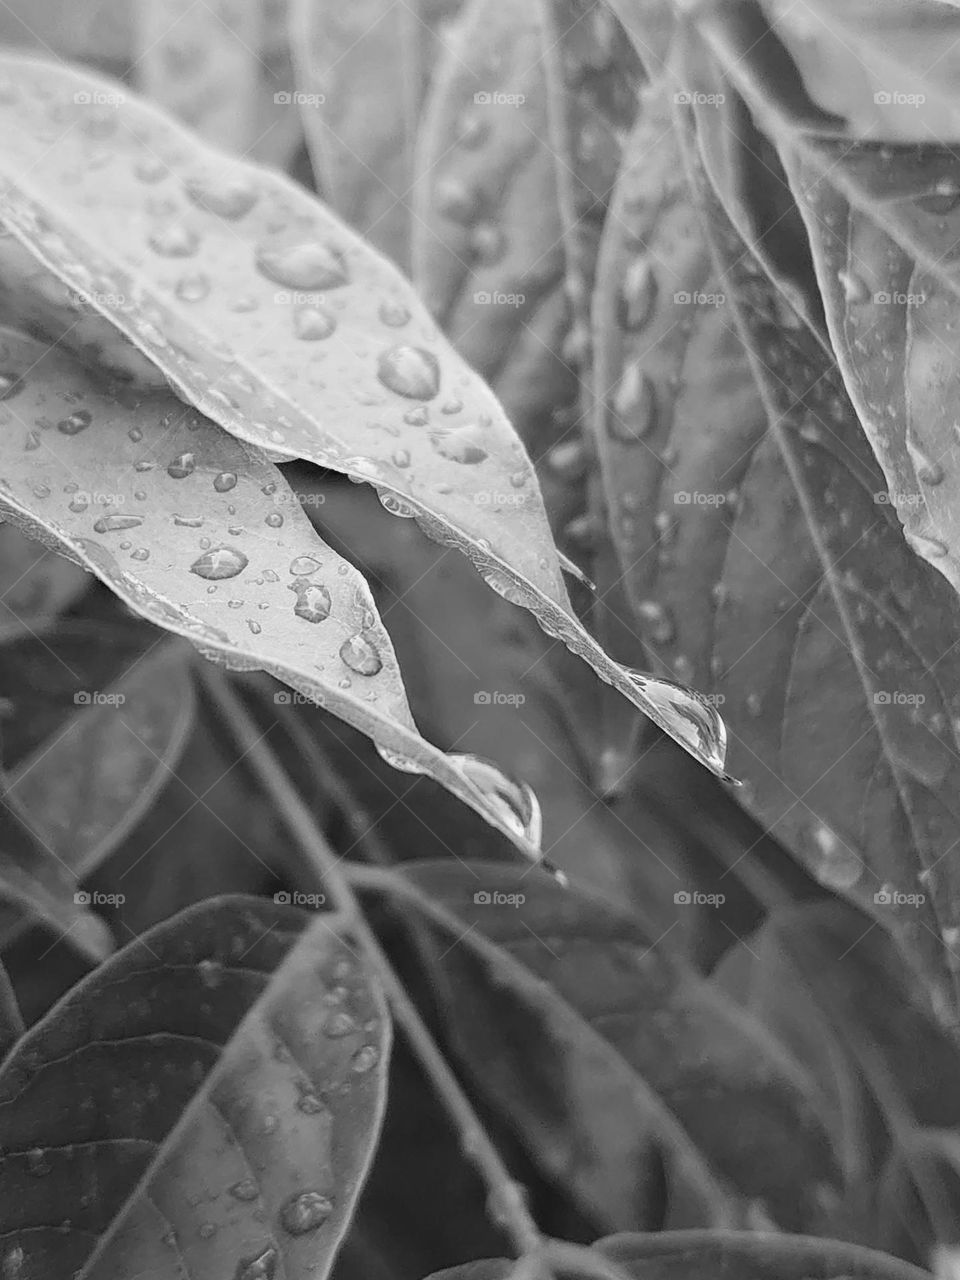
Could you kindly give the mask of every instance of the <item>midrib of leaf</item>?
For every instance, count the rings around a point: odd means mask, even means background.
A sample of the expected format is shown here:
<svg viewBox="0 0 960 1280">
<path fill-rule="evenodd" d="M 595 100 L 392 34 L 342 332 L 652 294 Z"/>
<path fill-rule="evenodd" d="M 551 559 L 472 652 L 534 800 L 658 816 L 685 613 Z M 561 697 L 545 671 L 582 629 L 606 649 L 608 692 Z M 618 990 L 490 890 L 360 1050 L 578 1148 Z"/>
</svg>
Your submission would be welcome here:
<svg viewBox="0 0 960 1280">
<path fill-rule="evenodd" d="M 772 398 L 768 386 L 769 371 L 754 350 L 743 314 L 743 304 L 735 290 L 733 304 L 735 322 L 756 382 L 772 432 L 804 517 L 810 538 L 823 569 L 823 576 L 844 629 L 847 650 L 853 658 L 867 707 L 897 789 L 900 806 L 908 821 L 917 851 L 925 851 L 926 842 L 909 801 L 903 770 L 872 697 L 867 667 L 855 623 L 848 606 L 848 598 L 822 536 L 814 507 L 803 473 L 794 455 L 794 442 L 783 426 L 783 418 Z M 683 132 L 682 126 L 678 125 L 677 131 L 691 187 L 707 201 L 692 150 Z M 717 208 L 717 217 L 727 218 L 714 203 L 712 208 L 705 201 L 703 223 L 719 272 L 724 271 L 724 261 L 712 224 L 712 210 Z M 960 977 L 952 971 L 950 977 L 955 1001 L 960 1002 Z M 930 906 L 939 926 L 943 925 L 936 894 L 931 896 Z M 745 246 L 744 259 L 749 256 Z"/>
</svg>

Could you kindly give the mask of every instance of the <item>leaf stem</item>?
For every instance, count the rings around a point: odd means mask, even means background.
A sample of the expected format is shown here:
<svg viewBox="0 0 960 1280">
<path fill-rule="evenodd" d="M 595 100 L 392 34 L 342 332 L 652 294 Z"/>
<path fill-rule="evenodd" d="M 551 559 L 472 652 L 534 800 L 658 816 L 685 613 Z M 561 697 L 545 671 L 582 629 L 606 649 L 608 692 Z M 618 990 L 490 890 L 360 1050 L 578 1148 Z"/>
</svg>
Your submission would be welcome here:
<svg viewBox="0 0 960 1280">
<path fill-rule="evenodd" d="M 269 744 L 226 679 L 201 667 L 200 676 L 206 691 L 238 745 L 244 749 L 246 762 L 275 802 L 275 810 L 326 887 L 380 979 L 397 1022 L 460 1135 L 462 1148 L 488 1189 L 488 1205 L 521 1257 L 541 1253 L 543 1238 L 525 1202 L 524 1189 L 512 1177 L 469 1100 L 365 918 L 341 858 L 330 845 Z"/>
</svg>

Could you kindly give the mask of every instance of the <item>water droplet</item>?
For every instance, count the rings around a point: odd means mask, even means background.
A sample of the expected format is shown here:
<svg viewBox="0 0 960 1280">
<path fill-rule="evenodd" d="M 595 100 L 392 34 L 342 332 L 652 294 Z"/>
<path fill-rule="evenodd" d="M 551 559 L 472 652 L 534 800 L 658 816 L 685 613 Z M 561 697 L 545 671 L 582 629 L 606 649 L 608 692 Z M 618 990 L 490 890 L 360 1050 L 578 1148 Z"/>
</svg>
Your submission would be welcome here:
<svg viewBox="0 0 960 1280">
<path fill-rule="evenodd" d="M 236 474 L 231 472 L 222 472 L 215 477 L 213 481 L 213 486 L 216 492 L 221 493 L 225 493 L 230 491 L 236 486 L 238 478 Z"/>
<path fill-rule="evenodd" d="M 656 644 L 668 644 L 675 638 L 675 625 L 667 609 L 656 600 L 645 600 L 638 603 L 636 612 L 644 635 Z"/>
<path fill-rule="evenodd" d="M 316 1191 L 306 1191 L 295 1195 L 285 1203 L 280 1212 L 280 1223 L 289 1234 L 297 1236 L 306 1234 L 317 1229 L 326 1221 L 333 1209 L 333 1204 L 329 1198 Z"/>
<path fill-rule="evenodd" d="M 375 646 L 363 636 L 358 634 L 349 638 L 340 646 L 339 653 L 342 660 L 346 666 L 356 673 L 367 676 L 374 676 L 382 670 L 382 660 Z"/>
<path fill-rule="evenodd" d="M 643 371 L 638 362 L 627 366 L 616 389 L 608 418 L 608 428 L 612 436 L 624 443 L 637 443 L 649 434 L 656 420 L 657 413 L 656 392 L 652 379 Z"/>
<path fill-rule="evenodd" d="M 278 1256 L 276 1250 L 271 1246 L 255 1257 L 239 1262 L 233 1280 L 273 1280 L 275 1275 Z"/>
<path fill-rule="evenodd" d="M 171 223 L 163 227 L 157 229 L 150 235 L 148 243 L 155 252 L 165 257 L 180 258 L 192 256 L 197 252 L 200 244 L 200 238 L 191 228 L 179 223 Z"/>
<path fill-rule="evenodd" d="M 320 562 L 310 556 L 304 555 L 293 558 L 289 566 L 289 572 L 296 576 L 308 576 L 314 573 L 322 567 Z"/>
<path fill-rule="evenodd" d="M 7 400 L 12 398 L 18 394 L 22 389 L 24 384 L 22 378 L 14 372 L 0 372 L 0 400 Z"/>
<path fill-rule="evenodd" d="M 405 345 L 397 345 L 380 354 L 378 361 L 377 376 L 383 385 L 400 395 L 411 398 L 426 400 L 433 398 L 439 392 L 440 372 L 438 361 L 433 354 L 417 347 Z"/>
<path fill-rule="evenodd" d="M 357 1031 L 357 1025 L 354 1019 L 347 1013 L 343 1011 L 336 1011 L 328 1016 L 325 1020 L 322 1027 L 323 1033 L 330 1038 L 342 1038 Z"/>
<path fill-rule="evenodd" d="M 351 1070 L 358 1074 L 364 1074 L 373 1068 L 379 1060 L 379 1051 L 375 1045 L 364 1045 L 354 1054 L 351 1063 Z"/>
<path fill-rule="evenodd" d="M 248 619 L 247 624 L 249 629 L 253 635 L 258 635 L 262 633 L 262 628 L 260 624 L 254 620 Z"/>
<path fill-rule="evenodd" d="M 282 514 L 278 512 L 270 512 L 265 518 L 264 524 L 272 528 L 281 528 L 284 522 L 284 518 Z"/>
<path fill-rule="evenodd" d="M 257 269 L 269 280 L 292 289 L 303 290 L 325 290 L 347 285 L 349 277 L 341 252 L 331 245 L 315 240 L 309 240 L 275 248 L 260 246 L 256 252 L 255 261 Z"/>
<path fill-rule="evenodd" d="M 189 200 L 198 207 L 229 220 L 238 220 L 252 209 L 258 198 L 258 191 L 244 176 L 216 175 L 210 174 L 187 178 L 184 183 L 184 190 Z"/>
<path fill-rule="evenodd" d="M 94 525 L 94 531 L 98 533 L 114 532 L 136 528 L 144 524 L 144 518 L 140 516 L 112 515 L 106 515 L 99 518 Z"/>
<path fill-rule="evenodd" d="M 482 430 L 476 424 L 469 424 L 462 427 L 446 429 L 434 429 L 431 433 L 431 443 L 435 451 L 446 459 L 468 465 L 474 465 L 483 462 L 489 455 L 484 443 Z"/>
<path fill-rule="evenodd" d="M 472 228 L 469 238 L 469 246 L 475 260 L 483 265 L 493 265 L 501 260 L 506 249 L 506 239 L 502 231 L 494 224 L 490 222 L 481 222 Z"/>
<path fill-rule="evenodd" d="M 846 301 L 852 303 L 864 303 L 870 300 L 870 291 L 862 278 L 853 273 L 846 270 L 839 270 L 838 275 L 838 281 L 841 286 Z"/>
<path fill-rule="evenodd" d="M 477 198 L 474 192 L 461 181 L 454 178 L 442 178 L 434 186 L 434 201 L 438 214 L 462 225 L 469 225 L 474 221 L 477 211 Z"/>
<path fill-rule="evenodd" d="M 211 287 L 209 277 L 202 273 L 193 273 L 181 277 L 177 282 L 174 290 L 176 297 L 182 301 L 192 303 L 204 300 L 208 295 Z"/>
<path fill-rule="evenodd" d="M 674 682 L 663 680 L 630 668 L 623 669 L 637 691 L 656 708 L 669 733 L 717 773 L 722 771 L 726 750 L 726 732 L 724 724 L 715 707 L 694 691 Z"/>
<path fill-rule="evenodd" d="M 235 577 L 245 569 L 249 562 L 247 556 L 237 549 L 226 545 L 220 545 L 207 551 L 190 566 L 190 571 L 207 580 L 221 580 Z"/>
<path fill-rule="evenodd" d="M 322 340 L 331 336 L 337 328 L 336 318 L 327 310 L 318 306 L 300 306 L 293 313 L 293 327 L 295 335 L 298 339 L 306 341 Z"/>
<path fill-rule="evenodd" d="M 393 452 L 391 459 L 395 466 L 402 469 L 410 466 L 411 456 L 408 450 L 404 449 L 398 449 Z"/>
<path fill-rule="evenodd" d="M 539 802 L 532 788 L 525 781 L 517 782 L 506 776 L 495 764 L 473 755 L 449 755 L 449 759 L 482 794 L 489 805 L 495 809 L 508 830 L 539 849 L 542 837 L 542 817 Z"/>
<path fill-rule="evenodd" d="M 822 822 L 816 822 L 810 829 L 810 836 L 817 850 L 818 860 L 812 869 L 817 879 L 828 887 L 840 890 L 851 889 L 859 880 L 864 870 L 864 862 L 852 848 L 831 828 Z"/>
<path fill-rule="evenodd" d="M 26 1158 L 27 1170 L 31 1176 L 40 1177 L 50 1173 L 53 1167 L 46 1157 L 46 1153 L 43 1148 L 38 1147 L 28 1150 Z"/>
<path fill-rule="evenodd" d="M 136 548 L 131 553 L 131 559 L 140 562 L 146 562 L 150 557 L 150 551 L 146 548 Z"/>
<path fill-rule="evenodd" d="M 195 454 L 189 453 L 183 453 L 172 460 L 167 467 L 167 474 L 174 479 L 183 479 L 193 474 L 196 466 Z"/>
<path fill-rule="evenodd" d="M 399 328 L 410 322 L 411 314 L 405 304 L 398 300 L 386 300 L 380 304 L 378 311 L 380 321 L 390 327 Z"/>
<path fill-rule="evenodd" d="M 648 322 L 657 296 L 657 281 L 647 258 L 635 258 L 628 266 L 620 291 L 618 302 L 618 318 L 620 326 L 627 331 L 639 331 Z"/>
<path fill-rule="evenodd" d="M 904 537 L 913 550 L 923 557 L 929 559 L 937 559 L 942 558 L 948 554 L 948 549 L 945 543 L 935 538 L 908 530 L 904 530 Z"/>
<path fill-rule="evenodd" d="M 204 958 L 199 961 L 198 968 L 201 980 L 204 986 L 210 989 L 215 989 L 220 986 L 224 973 L 223 964 L 218 960 L 210 958 Z"/>
<path fill-rule="evenodd" d="M 389 513 L 400 518 L 415 518 L 416 512 L 414 508 L 395 494 L 383 491 L 378 491 L 378 496 L 382 506 Z"/>
<path fill-rule="evenodd" d="M 429 411 L 426 406 L 420 405 L 405 412 L 403 416 L 404 423 L 414 426 L 421 426 L 426 425 L 429 420 Z"/>
<path fill-rule="evenodd" d="M 259 1191 L 256 1183 L 251 1179 L 245 1179 L 230 1187 L 230 1194 L 240 1201 L 249 1202 L 257 1199 L 259 1195 Z"/>
<path fill-rule="evenodd" d="M 57 423 L 57 430 L 66 435 L 77 435 L 92 423 L 92 414 L 86 410 L 78 410 Z"/>
<path fill-rule="evenodd" d="M 324 586 L 310 582 L 305 579 L 298 578 L 295 582 L 289 585 L 289 589 L 295 593 L 296 597 L 294 608 L 295 615 L 311 623 L 320 623 L 329 616 L 331 609 L 331 596 Z"/>
</svg>

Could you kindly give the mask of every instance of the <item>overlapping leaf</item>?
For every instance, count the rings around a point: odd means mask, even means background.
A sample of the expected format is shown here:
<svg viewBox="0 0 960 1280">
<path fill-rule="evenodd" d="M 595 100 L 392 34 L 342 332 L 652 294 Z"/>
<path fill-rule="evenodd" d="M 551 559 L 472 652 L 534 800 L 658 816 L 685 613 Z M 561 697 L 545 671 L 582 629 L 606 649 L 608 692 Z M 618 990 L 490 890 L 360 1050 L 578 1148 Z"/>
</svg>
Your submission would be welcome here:
<svg viewBox="0 0 960 1280">
<path fill-rule="evenodd" d="M 98 385 L 71 357 L 7 330 L 1 354 L 12 382 L 2 406 L 5 484 L 0 489 L 0 506 L 29 531 L 91 569 L 135 610 L 165 629 L 187 637 L 205 653 L 232 667 L 267 670 L 372 737 L 391 764 L 435 777 L 511 837 L 530 857 L 535 855 L 536 802 L 529 790 L 508 782 L 494 767 L 436 750 L 417 735 L 391 644 L 361 574 L 319 540 L 282 477 L 255 448 L 236 440 L 168 395 L 119 393 Z"/>
<path fill-rule="evenodd" d="M 227 1275 L 245 1280 L 282 1274 L 294 1280 L 326 1276 L 349 1222 L 377 1140 L 385 1102 L 390 1023 L 380 992 L 344 939 L 328 925 L 300 911 L 244 897 L 227 897 L 191 909 L 133 942 L 73 990 L 22 1039 L 0 1069 L 0 1236 L 4 1241 L 3 1265 L 9 1274 L 76 1275 L 84 1280 L 143 1274 L 165 1280 L 184 1275 Z"/>
<path fill-rule="evenodd" d="M 24 537 L 15 527 L 0 528 L 0 640 L 44 631 L 83 594 L 90 582 L 81 571 L 61 558 L 51 554 Z"/>
<path fill-rule="evenodd" d="M 897 920 L 944 990 L 954 984 L 941 936 L 953 937 L 956 891 L 950 859 L 943 856 L 960 834 L 956 742 L 958 666 L 953 645 L 960 613 L 948 586 L 916 560 L 902 539 L 882 481 L 835 369 L 740 243 L 715 201 L 709 219 L 721 234 L 726 270 L 715 273 L 703 232 L 684 188 L 676 140 L 646 117 L 631 146 L 644 159 L 632 195 L 626 184 L 602 254 L 597 310 L 599 362 L 618 389 L 597 434 L 627 585 L 645 636 L 669 672 L 712 690 L 734 731 L 730 758 L 747 783 L 742 795 L 755 814 L 819 876 L 874 910 L 876 892 L 891 891 L 883 919 Z M 654 301 L 641 333 L 625 333 L 617 317 L 615 282 L 643 269 Z M 742 306 L 752 357 L 744 351 L 734 308 Z M 923 899 L 896 905 L 895 894 Z"/>
<path fill-rule="evenodd" d="M 668 1165 L 666 1198 L 671 1222 L 732 1222 L 757 1214 L 796 1228 L 819 1221 L 836 1174 L 827 1137 L 819 1126 L 809 1082 L 774 1041 L 643 929 L 637 919 L 618 914 L 605 900 L 564 892 L 542 877 L 522 877 L 509 865 L 441 863 L 409 864 L 403 868 L 422 892 L 444 904 L 466 927 L 459 937 L 443 935 L 437 974 L 453 1044 L 478 1090 L 519 1129 L 527 1148 L 547 1174 L 572 1186 L 596 1223 L 621 1226 L 642 1221 L 651 1141 Z M 518 1036 L 544 1050 L 517 1060 L 508 1047 Z M 739 1115 L 735 1139 L 726 1120 L 732 1109 Z"/>
<path fill-rule="evenodd" d="M 584 630 L 570 609 L 532 466 L 493 395 L 440 337 L 402 277 L 311 197 L 274 173 L 223 159 L 148 105 L 130 98 L 113 114 L 84 100 L 83 96 L 109 92 L 108 83 L 50 64 L 7 56 L 0 63 L 9 86 L 2 109 L 9 117 L 0 211 L 17 238 L 136 344 L 189 400 L 241 439 L 289 455 L 301 456 L 373 483 L 396 513 L 416 516 L 432 535 L 468 553 L 491 587 L 533 611 L 543 625 L 716 772 L 722 771 L 723 731 L 717 712 L 686 692 L 655 687 L 623 671 Z"/>
</svg>

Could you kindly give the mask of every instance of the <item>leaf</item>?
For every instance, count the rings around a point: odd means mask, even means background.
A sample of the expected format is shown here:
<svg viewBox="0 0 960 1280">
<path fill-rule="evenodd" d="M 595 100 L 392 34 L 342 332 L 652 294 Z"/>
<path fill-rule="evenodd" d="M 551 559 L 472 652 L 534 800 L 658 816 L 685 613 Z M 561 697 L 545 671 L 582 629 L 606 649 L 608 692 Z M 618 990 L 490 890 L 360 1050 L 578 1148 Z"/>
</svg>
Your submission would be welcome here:
<svg viewBox="0 0 960 1280">
<path fill-rule="evenodd" d="M 665 1163 L 667 1205 L 680 1222 L 734 1221 L 748 1213 L 748 1204 L 787 1227 L 810 1225 L 820 1218 L 819 1195 L 827 1196 L 836 1172 L 808 1082 L 775 1042 L 642 926 L 603 899 L 561 890 L 543 877 L 519 877 L 514 867 L 499 864 L 438 862 L 405 865 L 403 871 L 425 898 L 439 901 L 462 922 L 462 930 L 441 929 L 434 971 L 452 1047 L 489 1105 L 506 1115 L 546 1175 L 569 1186 L 598 1224 L 636 1224 L 644 1196 L 650 1195 L 648 1161 L 651 1142 Z M 509 1048 L 520 1035 L 529 1047 L 521 1063 Z M 733 1111 L 739 1116 L 735 1134 L 726 1120 Z"/>
<path fill-rule="evenodd" d="M 598 378 L 641 393 L 638 406 L 657 406 L 647 434 L 637 404 L 618 388 L 608 418 L 596 431 L 627 587 L 646 637 L 669 673 L 709 689 L 732 727 L 731 761 L 746 781 L 741 797 L 762 824 L 797 854 L 816 876 L 898 927 L 945 995 L 955 986 L 940 936 L 955 926 L 953 869 L 941 855 L 960 834 L 953 722 L 960 708 L 953 696 L 955 654 L 947 652 L 960 619 L 951 591 L 909 553 L 884 497 L 884 485 L 835 370 L 731 227 L 715 198 L 704 194 L 708 229 L 718 240 L 721 270 L 715 273 L 703 228 L 678 177 L 684 160 L 675 138 L 648 120 L 640 125 L 630 153 L 645 156 L 642 206 L 627 180 L 602 255 L 598 301 Z M 613 284 L 645 266 L 659 299 L 641 333 L 624 335 L 617 321 Z M 892 902 L 873 900 L 886 887 Z"/>
<path fill-rule="evenodd" d="M 85 575 L 74 566 L 38 547 L 11 525 L 0 529 L 0 638 L 0 642 L 25 633 L 43 632 L 68 608 L 77 601 L 89 584 Z"/>
<path fill-rule="evenodd" d="M 384 1110 L 390 1026 L 383 997 L 338 932 L 301 911 L 242 897 L 228 897 L 196 906 L 137 939 L 77 986 L 24 1037 L 0 1069 L 2 1235 L 10 1242 L 4 1262 L 28 1275 L 77 1275 L 80 1280 L 114 1280 L 121 1275 L 148 1274 L 159 1280 L 190 1275 L 270 1276 L 275 1268 L 291 1280 L 326 1276 L 352 1214 L 374 1150 Z"/>
<path fill-rule="evenodd" d="M 172 644 L 151 652 L 109 690 L 86 690 L 79 696 L 79 709 L 56 738 L 39 746 L 10 776 L 10 791 L 43 828 L 58 856 L 77 879 L 83 879 L 106 859 L 142 820 L 177 767 L 187 739 L 193 729 L 196 712 L 191 673 L 182 649 Z"/>
<path fill-rule="evenodd" d="M 135 64 L 137 88 L 147 97 L 184 121 L 204 138 L 231 151 L 246 154 L 259 136 L 257 115 L 260 66 L 261 27 L 265 19 L 263 0 L 221 0 L 216 9 L 187 0 L 137 0 Z"/>
<path fill-rule="evenodd" d="M 425 71 L 435 53 L 429 31 L 418 10 L 386 0 L 369 0 L 339 9 L 323 0 L 292 0 L 290 22 L 291 46 L 296 64 L 298 100 L 319 189 L 333 208 L 356 230 L 401 267 L 406 267 L 409 259 L 410 221 L 408 201 L 413 179 L 412 156 Z"/>
<path fill-rule="evenodd" d="M 6 368 L 29 372 L 4 404 L 7 485 L 0 490 L 0 506 L 27 529 L 89 568 L 137 612 L 165 630 L 187 637 L 206 655 L 232 668 L 266 670 L 373 738 L 390 763 L 409 772 L 426 772 L 453 791 L 511 838 L 528 857 L 536 857 L 536 801 L 531 792 L 502 777 L 493 765 L 433 749 L 416 733 L 390 642 L 362 576 L 319 540 L 279 473 L 255 450 L 162 394 L 119 392 L 95 384 L 75 360 L 7 330 L 3 352 Z"/>
<path fill-rule="evenodd" d="M 571 613 L 531 464 L 494 397 L 438 335 L 402 277 L 312 198 L 276 174 L 224 159 L 132 96 L 108 121 L 76 96 L 110 91 L 99 81 L 62 67 L 8 56 L 0 64 L 11 82 L 10 137 L 0 212 L 14 234 L 71 288 L 80 292 L 165 373 L 185 397 L 239 438 L 372 481 L 393 511 L 416 516 L 431 535 L 465 551 L 495 590 L 531 609 L 549 634 L 554 634 L 717 774 L 722 772 L 724 730 L 717 714 L 686 692 L 647 686 L 610 659 Z M 321 393 L 323 427 L 303 406 Z M 35 126 L 41 113 L 52 127 L 49 142 L 41 142 Z M 109 167 L 91 168 L 92 152 Z"/>
<path fill-rule="evenodd" d="M 638 1280 L 852 1280 L 930 1280 L 930 1273 L 881 1252 L 846 1242 L 805 1236 L 731 1231 L 691 1230 L 640 1235 L 623 1233 L 596 1242 L 594 1247 Z M 503 1259 L 484 1259 L 439 1271 L 429 1280 L 506 1280 L 515 1264 Z"/>
</svg>

